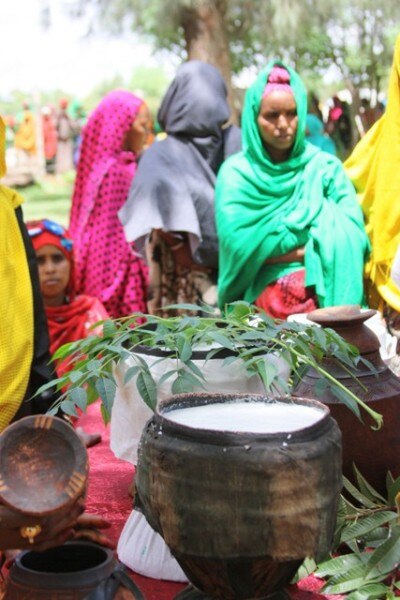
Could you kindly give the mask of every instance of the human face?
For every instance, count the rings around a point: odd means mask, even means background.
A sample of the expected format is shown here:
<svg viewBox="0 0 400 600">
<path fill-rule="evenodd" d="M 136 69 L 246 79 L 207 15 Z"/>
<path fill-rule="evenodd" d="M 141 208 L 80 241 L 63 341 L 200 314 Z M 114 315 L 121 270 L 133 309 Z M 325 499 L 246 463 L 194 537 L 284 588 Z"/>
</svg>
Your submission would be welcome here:
<svg viewBox="0 0 400 600">
<path fill-rule="evenodd" d="M 150 131 L 151 120 L 151 116 L 147 105 L 143 103 L 140 107 L 136 117 L 131 128 L 127 134 L 125 142 L 126 149 L 130 150 L 136 154 L 140 154 L 144 147 Z"/>
<path fill-rule="evenodd" d="M 262 99 L 257 122 L 261 138 L 266 149 L 274 162 L 282 162 L 288 159 L 295 140 L 298 124 L 297 108 L 294 96 L 290 92 L 275 90 Z"/>
<path fill-rule="evenodd" d="M 60 306 L 65 303 L 65 296 L 70 277 L 71 269 L 70 263 L 62 251 L 53 245 L 45 245 L 36 251 L 36 255 L 38 266 L 41 291 L 46 306 Z"/>
</svg>

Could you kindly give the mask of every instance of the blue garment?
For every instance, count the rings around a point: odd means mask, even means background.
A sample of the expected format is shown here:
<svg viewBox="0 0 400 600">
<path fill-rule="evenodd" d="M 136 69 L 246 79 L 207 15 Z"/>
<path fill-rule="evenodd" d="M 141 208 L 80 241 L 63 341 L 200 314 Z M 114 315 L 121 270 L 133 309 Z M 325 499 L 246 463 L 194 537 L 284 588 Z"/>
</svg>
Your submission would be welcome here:
<svg viewBox="0 0 400 600">
<path fill-rule="evenodd" d="M 330 136 L 324 132 L 324 126 L 322 122 L 316 115 L 312 114 L 307 114 L 306 121 L 306 138 L 309 142 L 318 147 L 322 150 L 328 153 L 335 155 L 337 154 L 336 150 L 336 146 L 334 142 Z"/>
</svg>

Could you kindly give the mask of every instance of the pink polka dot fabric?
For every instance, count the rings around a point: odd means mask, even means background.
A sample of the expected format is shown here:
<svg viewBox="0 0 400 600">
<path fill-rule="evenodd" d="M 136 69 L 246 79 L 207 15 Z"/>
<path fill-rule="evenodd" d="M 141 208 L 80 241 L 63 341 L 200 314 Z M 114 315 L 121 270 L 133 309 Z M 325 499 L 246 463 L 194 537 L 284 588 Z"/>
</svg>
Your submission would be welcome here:
<svg viewBox="0 0 400 600">
<path fill-rule="evenodd" d="M 123 150 L 123 143 L 143 101 L 128 91 L 119 90 L 108 93 L 93 112 L 85 126 L 72 203 L 69 229 L 74 242 L 76 266 L 76 284 L 78 293 L 95 296 L 103 303 L 110 315 L 115 318 L 129 315 L 136 311 L 146 311 L 147 268 L 141 258 L 136 255 L 133 246 L 127 242 L 117 214 L 126 199 L 137 168 L 137 158 L 133 152 Z"/>
</svg>

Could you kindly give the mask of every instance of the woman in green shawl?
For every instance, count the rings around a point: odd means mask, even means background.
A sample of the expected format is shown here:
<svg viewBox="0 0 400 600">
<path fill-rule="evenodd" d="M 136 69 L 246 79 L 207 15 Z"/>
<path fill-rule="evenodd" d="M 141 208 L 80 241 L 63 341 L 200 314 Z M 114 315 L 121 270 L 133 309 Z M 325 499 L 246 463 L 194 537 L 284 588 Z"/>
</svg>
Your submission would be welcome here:
<svg viewBox="0 0 400 600">
<path fill-rule="evenodd" d="M 338 159 L 322 151 L 305 140 L 307 105 L 306 89 L 296 72 L 282 63 L 271 62 L 247 91 L 242 120 L 243 151 L 229 158 L 220 169 L 216 190 L 216 216 L 220 248 L 218 289 L 220 306 L 241 299 L 257 304 L 273 317 L 284 318 L 296 312 L 307 312 L 317 307 L 363 303 L 363 267 L 369 248 L 362 215 L 353 187 Z"/>
</svg>

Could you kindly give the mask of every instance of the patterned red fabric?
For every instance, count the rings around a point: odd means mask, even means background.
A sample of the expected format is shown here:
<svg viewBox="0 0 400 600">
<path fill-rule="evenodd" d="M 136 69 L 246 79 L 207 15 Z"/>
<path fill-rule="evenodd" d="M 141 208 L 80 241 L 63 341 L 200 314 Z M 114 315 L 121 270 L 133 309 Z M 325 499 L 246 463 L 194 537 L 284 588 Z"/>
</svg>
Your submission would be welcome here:
<svg viewBox="0 0 400 600">
<path fill-rule="evenodd" d="M 58 348 L 64 344 L 85 338 L 92 334 L 102 333 L 91 328 L 96 322 L 109 318 L 108 314 L 104 307 L 98 299 L 84 295 L 78 295 L 70 304 L 66 304 L 57 307 L 45 306 L 45 309 L 50 339 L 50 352 L 52 356 Z M 60 376 L 68 370 L 65 363 L 60 362 L 57 366 L 57 375 Z"/>
<path fill-rule="evenodd" d="M 92 114 L 83 131 L 83 138 L 72 203 L 69 229 L 74 242 L 76 266 L 76 283 L 78 292 L 97 297 L 104 305 L 111 316 L 116 318 L 129 315 L 136 311 L 146 311 L 147 269 L 143 262 L 134 252 L 126 240 L 123 229 L 118 219 L 117 213 L 126 200 L 137 166 L 137 158 L 133 152 L 122 150 L 126 135 L 130 129 L 142 103 L 140 99 L 129 92 L 121 90 L 108 93 Z"/>
<path fill-rule="evenodd" d="M 318 308 L 316 296 L 310 289 L 305 287 L 305 270 L 299 270 L 280 278 L 271 284 L 268 285 L 256 300 L 255 304 L 273 318 L 277 318 L 286 320 L 289 315 L 299 313 L 306 313 Z"/>
</svg>

